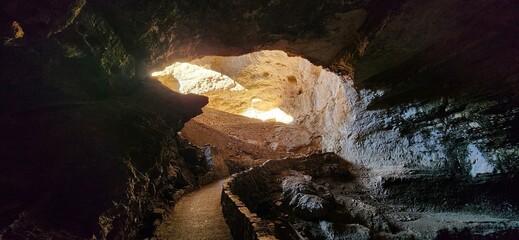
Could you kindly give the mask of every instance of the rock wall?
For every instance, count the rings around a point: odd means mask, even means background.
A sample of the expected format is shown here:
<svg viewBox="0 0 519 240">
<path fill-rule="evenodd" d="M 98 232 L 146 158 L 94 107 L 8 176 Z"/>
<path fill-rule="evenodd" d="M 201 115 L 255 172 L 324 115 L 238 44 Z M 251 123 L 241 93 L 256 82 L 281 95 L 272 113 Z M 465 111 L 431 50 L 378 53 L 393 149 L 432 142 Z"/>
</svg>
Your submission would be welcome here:
<svg viewBox="0 0 519 240">
<path fill-rule="evenodd" d="M 237 182 L 236 175 L 232 175 L 230 179 L 225 182 L 222 191 L 221 201 L 223 214 L 234 238 L 248 240 L 257 240 L 262 239 L 266 240 L 271 239 L 276 239 L 273 232 L 273 224 L 267 221 L 262 219 L 252 212 L 250 210 L 240 199 L 237 195 L 233 193 L 233 188 L 232 186 L 236 180 Z"/>
<path fill-rule="evenodd" d="M 29 4 L 18 1 L 5 2 L 0 9 L 0 33 L 3 42 L 0 51 L 0 73 L 2 81 L 0 90 L 0 239 L 130 239 L 143 238 L 151 234 L 153 221 L 179 197 L 194 181 L 184 158 L 180 154 L 176 134 L 187 120 L 201 113 L 201 109 L 207 102 L 207 98 L 175 93 L 154 80 L 147 79 L 146 63 L 150 57 L 145 47 L 136 47 L 142 29 L 152 24 L 155 11 L 148 12 L 142 25 L 129 32 L 110 13 L 122 2 L 112 2 L 105 12 L 99 10 L 101 2 L 64 1 L 41 1 Z"/>
<path fill-rule="evenodd" d="M 348 159 L 362 158 L 381 162 L 392 162 L 388 165 L 402 164 L 410 168 L 425 166 L 455 175 L 466 176 L 488 173 L 517 173 L 518 165 L 514 159 L 518 158 L 517 139 L 517 114 L 518 110 L 517 93 L 517 63 L 510 54 L 518 49 L 517 44 L 510 44 L 517 30 L 507 19 L 514 18 L 513 10 L 518 8 L 511 1 L 497 2 L 430 1 L 426 2 L 402 2 L 386 17 L 382 28 L 372 28 L 372 32 L 366 35 L 366 40 L 353 65 L 355 71 L 353 79 L 359 100 L 354 107 L 355 121 L 348 124 L 349 131 L 358 134 L 344 141 L 342 155 Z M 365 22 L 363 30 L 369 26 L 369 22 Z"/>
<path fill-rule="evenodd" d="M 518 47 L 514 40 L 518 30 L 511 20 L 516 18 L 517 5 L 510 1 L 477 1 L 473 2 L 436 0 L 432 1 L 382 1 L 337 3 L 327 2 L 321 13 L 325 14 L 327 8 L 335 5 L 335 21 L 325 17 L 316 22 L 323 23 L 324 28 L 308 28 L 314 30 L 320 29 L 323 35 L 316 34 L 314 39 L 303 34 L 295 38 L 289 38 L 288 27 L 278 35 L 286 45 L 273 41 L 265 45 L 259 45 L 254 49 L 278 49 L 306 57 L 314 63 L 330 66 L 333 71 L 344 74 L 344 79 L 339 79 L 319 70 L 309 79 L 317 79 L 317 88 L 303 89 L 309 94 L 298 99 L 307 102 L 306 110 L 314 109 L 307 122 L 316 121 L 312 125 L 324 128 L 322 144 L 325 150 L 338 152 L 347 159 L 377 168 L 386 167 L 398 170 L 404 167 L 437 170 L 456 176 L 475 176 L 479 174 L 517 173 L 518 137 L 518 66 L 515 57 Z M 313 58 L 312 51 L 304 51 L 316 46 L 328 36 L 333 36 L 342 29 L 330 29 L 342 15 L 351 16 L 357 14 L 360 24 L 351 26 L 355 29 L 342 36 L 341 50 L 330 50 L 336 54 L 331 63 Z M 238 69 L 244 68 L 248 61 L 242 58 L 254 58 L 245 56 L 228 63 Z M 326 55 L 332 47 L 328 46 L 313 50 Z M 257 39 L 245 33 L 237 36 Z M 314 112 L 328 117 L 313 117 Z M 263 14 L 268 8 L 263 8 L 257 14 Z M 211 67 L 218 69 L 221 61 Z M 287 3 L 281 1 L 277 7 Z M 298 11 L 287 11 L 292 15 Z M 289 114 L 296 115 L 297 109 Z M 261 33 L 267 28 L 259 28 Z"/>
<path fill-rule="evenodd" d="M 304 126 L 311 134 L 313 139 L 319 139 L 323 151 L 336 152 L 344 158 L 364 166 L 391 171 L 398 171 L 414 169 L 439 171 L 459 176 L 474 176 L 487 173 L 509 173 L 517 171 L 517 164 L 513 162 L 517 155 L 517 148 L 513 143 L 514 126 L 508 126 L 516 120 L 514 103 L 495 101 L 485 97 L 469 102 L 467 97 L 432 96 L 426 100 L 412 99 L 383 107 L 376 107 L 387 95 L 391 95 L 392 89 L 380 89 L 358 88 L 355 80 L 347 76 L 340 76 L 299 57 L 290 57 L 279 51 L 262 51 L 236 57 L 206 57 L 192 61 L 192 63 L 209 68 L 229 76 L 251 91 L 247 99 L 235 98 L 231 102 L 246 108 L 250 104 L 249 98 L 263 98 L 267 107 L 278 107 L 295 119 L 292 124 Z M 220 101 L 218 106 L 225 109 L 225 101 Z M 499 109 L 508 108 L 506 111 L 499 113 Z"/>
<path fill-rule="evenodd" d="M 90 99 L 124 94 L 136 86 L 149 69 L 170 64 L 175 60 L 190 59 L 207 54 L 232 55 L 260 49 L 278 49 L 308 58 L 311 62 L 331 67 L 333 71 L 345 74 L 342 79 L 300 60 L 288 62 L 285 67 L 296 64 L 295 85 L 288 74 L 282 73 L 289 85 L 281 92 L 298 100 L 281 99 L 285 102 L 301 102 L 296 106 L 314 110 L 305 122 L 322 136 L 322 146 L 326 150 L 339 152 L 344 158 L 371 166 L 400 166 L 448 170 L 454 174 L 473 175 L 480 173 L 517 172 L 517 111 L 517 63 L 514 58 L 517 47 L 514 40 L 515 29 L 513 23 L 516 6 L 512 1 L 473 2 L 436 0 L 427 2 L 393 1 L 329 1 L 319 4 L 309 1 L 298 2 L 297 8 L 289 1 L 277 1 L 270 3 L 233 1 L 217 3 L 201 1 L 192 4 L 185 2 L 160 2 L 141 3 L 120 0 L 115 2 L 88 1 L 63 1 L 62 9 L 50 9 L 50 2 L 43 2 L 40 7 L 11 3 L 4 8 L 2 35 L 7 37 L 3 56 L 20 55 L 14 62 L 6 56 L 5 79 L 32 79 L 17 67 L 33 63 L 27 68 L 40 70 L 36 75 L 59 80 L 41 82 L 32 86 L 30 95 L 12 96 L 18 86 L 23 89 L 27 82 L 20 80 L 4 93 L 7 108 L 23 104 L 54 102 L 57 95 L 76 100 Z M 211 68 L 218 71 L 225 68 L 230 77 L 252 71 L 242 69 L 252 60 L 263 58 L 257 54 L 242 57 L 227 63 L 215 61 Z M 286 103 L 282 108 L 296 116 L 299 111 Z M 35 51 L 20 52 L 16 46 L 31 46 Z M 51 59 L 49 67 L 31 59 Z M 25 36 L 13 27 L 15 20 Z M 31 101 L 9 101 L 20 97 Z M 210 61 L 202 59 L 200 65 Z"/>
<path fill-rule="evenodd" d="M 264 230 L 263 226 L 274 226 L 276 239 L 431 239 L 456 238 L 507 239 L 517 235 L 519 224 L 509 206 L 499 210 L 492 209 L 486 204 L 472 205 L 479 199 L 501 198 L 495 202 L 502 204 L 507 196 L 503 194 L 487 195 L 488 190 L 497 186 L 491 186 L 492 178 L 485 181 L 463 181 L 451 177 L 443 178 L 437 174 L 427 175 L 415 172 L 407 178 L 401 174 L 395 175 L 393 179 L 385 179 L 384 189 L 396 195 L 378 194 L 365 187 L 364 182 L 373 178 L 372 172 L 361 169 L 332 153 L 310 155 L 300 158 L 288 158 L 281 160 L 272 160 L 233 176 L 225 187 L 224 195 L 235 197 L 224 200 L 224 212 L 230 224 L 238 234 L 235 238 L 241 238 L 240 234 L 252 230 L 247 224 L 252 220 L 259 226 L 258 230 Z M 405 198 L 420 205 L 393 203 L 394 198 Z M 250 216 L 241 222 L 234 220 Z M 449 189 L 444 188 L 448 183 Z M 508 184 L 509 188 L 515 185 Z M 410 181 L 411 185 L 404 182 Z"/>
</svg>

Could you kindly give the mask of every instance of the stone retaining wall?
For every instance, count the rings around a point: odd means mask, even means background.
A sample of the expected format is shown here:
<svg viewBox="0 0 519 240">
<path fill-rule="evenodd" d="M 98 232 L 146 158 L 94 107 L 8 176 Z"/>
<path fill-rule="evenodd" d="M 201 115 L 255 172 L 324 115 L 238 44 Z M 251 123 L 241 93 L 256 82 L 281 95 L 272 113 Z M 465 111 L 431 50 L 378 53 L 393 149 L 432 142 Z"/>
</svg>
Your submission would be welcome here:
<svg viewBox="0 0 519 240">
<path fill-rule="evenodd" d="M 247 240 L 271 240 L 276 239 L 274 234 L 275 228 L 274 223 L 260 218 L 254 213 L 252 213 L 240 199 L 237 195 L 233 194 L 232 190 L 232 186 L 238 175 L 244 173 L 239 173 L 231 176 L 223 185 L 221 201 L 223 214 L 230 229 L 234 239 Z"/>
<path fill-rule="evenodd" d="M 288 169 L 292 169 L 316 176 L 324 174 L 329 176 L 331 173 L 327 166 L 339 163 L 346 164 L 346 162 L 333 153 L 322 153 L 310 155 L 302 158 L 286 158 L 282 160 L 269 160 L 260 165 L 239 173 L 233 175 L 225 182 L 223 186 L 221 202 L 223 214 L 230 228 L 234 239 L 253 240 L 259 239 L 263 240 L 276 239 L 276 233 L 280 233 L 273 221 L 262 218 L 257 215 L 258 211 L 267 204 L 272 201 L 271 196 L 273 187 L 280 185 L 275 176 Z M 292 235 L 297 236 L 295 229 Z"/>
</svg>

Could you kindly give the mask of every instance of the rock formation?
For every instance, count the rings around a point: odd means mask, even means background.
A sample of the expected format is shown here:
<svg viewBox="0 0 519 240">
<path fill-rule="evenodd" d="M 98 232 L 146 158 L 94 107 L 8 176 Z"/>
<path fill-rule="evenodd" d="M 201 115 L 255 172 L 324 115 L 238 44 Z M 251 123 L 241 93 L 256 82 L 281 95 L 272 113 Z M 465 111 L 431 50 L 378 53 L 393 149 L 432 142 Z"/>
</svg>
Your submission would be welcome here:
<svg viewBox="0 0 519 240">
<path fill-rule="evenodd" d="M 235 237 L 244 236 L 252 236 L 248 222 L 252 223 L 252 228 L 266 239 L 422 239 L 513 239 L 519 232 L 519 222 L 516 217 L 507 217 L 511 212 L 492 211 L 491 215 L 481 213 L 474 209 L 471 211 L 455 209 L 457 204 L 436 201 L 436 208 L 429 206 L 417 210 L 416 206 L 400 205 L 402 198 L 378 193 L 363 182 L 370 181 L 373 176 L 370 170 L 360 168 L 331 153 L 309 155 L 301 158 L 290 158 L 268 161 L 260 165 L 232 176 L 223 191 L 223 212 Z M 444 201 L 464 201 L 465 207 L 472 204 L 463 199 L 459 199 L 449 196 Z M 421 192 L 415 195 L 418 199 L 422 194 L 435 199 L 434 193 Z M 427 185 L 419 181 L 420 177 L 416 177 L 414 183 L 418 188 Z M 412 194 L 412 187 L 399 194 Z M 434 189 L 434 191 L 448 192 L 448 190 Z M 476 205 L 485 208 L 489 206 Z M 262 239 L 255 237 L 247 239 Z M 239 222 L 235 220 L 245 218 Z"/>
<path fill-rule="evenodd" d="M 270 125 L 266 128 L 280 136 L 272 137 L 268 144 L 254 142 L 244 148 L 252 149 L 260 145 L 278 158 L 284 150 L 298 155 L 320 150 L 337 152 L 342 158 L 373 170 L 366 184 L 394 196 L 403 203 L 427 207 L 427 201 L 470 198 L 472 202 L 496 205 L 505 212 L 517 213 L 519 195 L 516 191 L 519 167 L 519 129 L 517 15 L 519 6 L 514 0 L 488 1 L 435 0 L 431 1 L 365 0 L 292 1 L 288 0 L 256 1 L 227 0 L 165 1 L 44 0 L 30 3 L 13 0 L 0 5 L 0 80 L 0 236 L 6 239 L 82 239 L 89 238 L 130 239 L 148 236 L 153 218 L 194 182 L 187 158 L 181 156 L 176 133 L 208 103 L 205 97 L 175 93 L 150 75 L 178 61 L 206 64 L 222 56 L 242 56 L 243 60 L 227 63 L 235 69 L 212 65 L 211 69 L 222 72 L 248 88 L 230 73 L 241 71 L 244 63 L 261 54 L 260 50 L 282 50 L 279 57 L 296 66 L 296 75 L 286 75 L 281 98 L 256 103 L 259 109 L 272 103 L 294 118 L 291 129 Z M 194 124 L 190 135 L 202 135 L 196 128 L 205 126 Z M 429 189 L 436 191 L 432 198 L 413 196 L 424 196 Z M 245 138 L 232 138 L 237 149 Z M 286 136 L 298 136 L 298 141 L 290 142 Z M 335 228 L 325 224 L 322 229 Z M 282 96 L 294 96 L 290 101 Z M 230 131 L 237 125 L 224 128 Z"/>
<path fill-rule="evenodd" d="M 184 95 L 173 92 L 156 81 L 144 77 L 148 74 L 144 62 L 149 58 L 133 48 L 118 30 L 123 30 L 97 9 L 96 2 L 74 1 L 46 1 L 30 4 L 14 1 L 2 5 L 1 21 L 2 25 L 1 72 L 3 83 L 1 88 L 0 205 L 0 239 L 130 239 L 141 238 L 151 234 L 152 221 L 173 203 L 194 181 L 187 162 L 180 154 L 181 147 L 176 135 L 186 121 L 201 113 L 201 108 L 207 104 L 207 98 L 193 95 Z"/>
</svg>

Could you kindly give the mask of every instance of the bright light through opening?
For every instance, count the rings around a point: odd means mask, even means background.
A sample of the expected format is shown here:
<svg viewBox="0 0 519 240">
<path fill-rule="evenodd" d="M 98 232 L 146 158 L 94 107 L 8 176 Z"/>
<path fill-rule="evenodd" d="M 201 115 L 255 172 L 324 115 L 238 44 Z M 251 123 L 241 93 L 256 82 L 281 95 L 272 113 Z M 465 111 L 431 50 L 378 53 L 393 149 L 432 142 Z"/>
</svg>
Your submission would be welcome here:
<svg viewBox="0 0 519 240">
<path fill-rule="evenodd" d="M 273 105 L 266 111 L 264 107 L 259 110 L 254 106 L 258 103 L 264 100 L 248 95 L 248 89 L 230 77 L 219 72 L 204 68 L 195 64 L 177 62 L 161 71 L 155 72 L 150 75 L 157 77 L 164 85 L 174 90 L 186 94 L 191 93 L 209 96 L 210 106 L 219 110 L 241 115 L 246 117 L 258 119 L 264 121 L 274 121 L 288 124 L 293 121 L 293 117 L 282 111 L 279 106 Z M 238 103 L 249 105 L 248 107 L 242 108 L 241 112 L 237 109 L 233 109 L 225 105 L 231 106 Z M 212 104 L 216 98 L 218 103 L 217 105 Z M 248 100 L 252 98 L 252 101 Z"/>
<path fill-rule="evenodd" d="M 168 67 L 162 71 L 152 73 L 152 76 L 157 77 L 173 77 L 172 81 L 178 81 L 179 85 L 179 89 L 173 89 L 185 94 L 187 93 L 202 94 L 209 92 L 220 90 L 237 91 L 242 91 L 246 90 L 244 87 L 229 77 L 218 72 L 195 65 L 187 63 L 178 62 Z"/>
<path fill-rule="evenodd" d="M 243 113 L 240 115 L 245 116 L 251 118 L 259 119 L 264 121 L 268 121 L 272 120 L 283 123 L 288 124 L 292 122 L 294 120 L 293 117 L 287 114 L 278 108 L 275 108 L 268 111 L 262 111 L 255 109 L 251 107 L 251 108 L 248 109 Z"/>
</svg>

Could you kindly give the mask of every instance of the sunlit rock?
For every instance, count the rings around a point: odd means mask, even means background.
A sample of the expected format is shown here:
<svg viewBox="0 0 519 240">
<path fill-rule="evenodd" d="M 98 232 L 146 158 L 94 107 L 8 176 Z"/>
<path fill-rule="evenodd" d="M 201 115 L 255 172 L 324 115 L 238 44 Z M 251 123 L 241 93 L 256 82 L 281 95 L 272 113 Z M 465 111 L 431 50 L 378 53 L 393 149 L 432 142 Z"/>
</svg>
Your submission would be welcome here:
<svg viewBox="0 0 519 240">
<path fill-rule="evenodd" d="M 221 90 L 236 91 L 245 91 L 244 87 L 229 77 L 220 73 L 195 65 L 187 63 L 181 63 L 179 62 L 167 67 L 163 71 L 151 73 L 153 77 L 159 77 L 171 75 L 174 78 L 169 81 L 178 81 L 179 87 L 177 90 L 182 93 L 186 93 L 203 94 L 209 92 Z"/>
<path fill-rule="evenodd" d="M 241 114 L 239 114 L 247 117 L 259 119 L 264 121 L 273 120 L 277 122 L 281 122 L 287 124 L 292 122 L 294 118 L 284 112 L 278 108 L 275 108 L 268 111 L 261 111 L 251 107 Z"/>
</svg>

